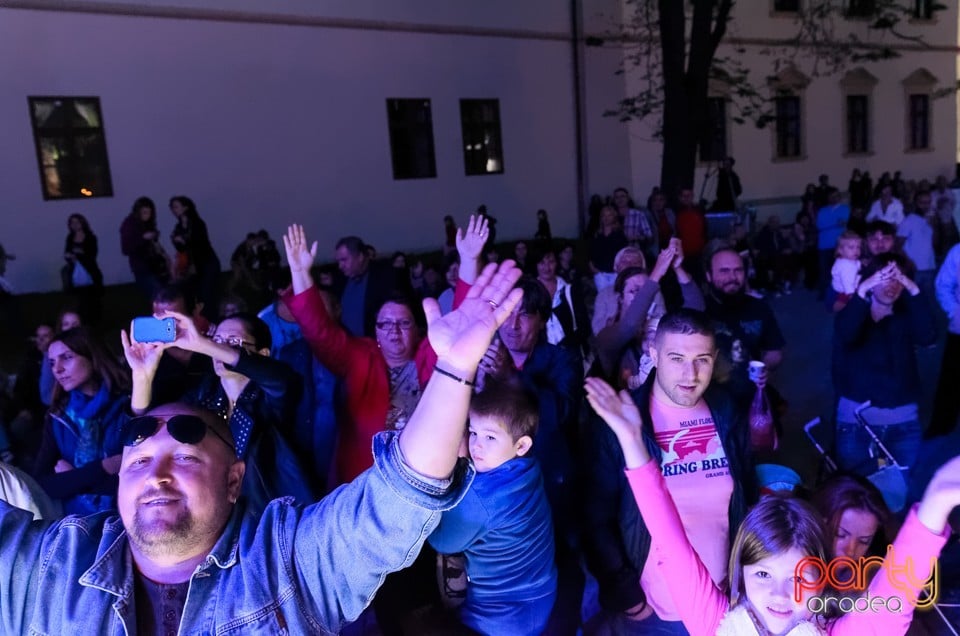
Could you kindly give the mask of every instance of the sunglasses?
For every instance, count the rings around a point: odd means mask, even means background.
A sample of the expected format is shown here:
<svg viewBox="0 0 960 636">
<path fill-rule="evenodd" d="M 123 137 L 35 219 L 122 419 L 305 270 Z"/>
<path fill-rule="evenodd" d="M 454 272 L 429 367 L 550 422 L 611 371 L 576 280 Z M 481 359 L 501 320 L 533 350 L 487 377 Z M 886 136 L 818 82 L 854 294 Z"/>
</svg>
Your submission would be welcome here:
<svg viewBox="0 0 960 636">
<path fill-rule="evenodd" d="M 156 416 L 141 416 L 132 418 L 126 422 L 121 431 L 121 439 L 124 446 L 134 447 L 156 434 L 160 427 L 165 423 L 169 434 L 177 441 L 184 444 L 197 445 L 204 437 L 208 431 L 225 443 L 235 454 L 236 448 L 234 444 L 206 423 L 202 418 L 194 415 L 183 414 L 172 416 L 166 419 Z"/>
</svg>

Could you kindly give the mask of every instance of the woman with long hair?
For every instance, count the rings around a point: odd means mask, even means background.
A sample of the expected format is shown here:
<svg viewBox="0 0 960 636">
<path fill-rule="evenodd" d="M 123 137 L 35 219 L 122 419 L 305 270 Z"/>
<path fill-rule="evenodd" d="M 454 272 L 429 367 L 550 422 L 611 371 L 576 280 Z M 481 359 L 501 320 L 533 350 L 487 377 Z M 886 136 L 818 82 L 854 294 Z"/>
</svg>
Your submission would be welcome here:
<svg viewBox="0 0 960 636">
<path fill-rule="evenodd" d="M 209 320 L 216 320 L 219 307 L 219 278 L 221 271 L 221 264 L 210 242 L 206 225 L 199 215 L 193 201 L 188 197 L 180 195 L 170 198 L 169 207 L 176 220 L 176 224 L 170 237 L 177 252 L 175 271 L 178 278 L 186 283 L 192 289 L 197 300 L 203 304 L 202 314 Z"/>
<path fill-rule="evenodd" d="M 115 508 L 115 497 L 122 447 L 120 429 L 127 418 L 130 382 L 126 372 L 102 343 L 82 326 L 55 335 L 47 349 L 47 358 L 56 380 L 51 406 L 47 413 L 41 445 L 32 472 L 46 492 L 52 497 L 63 500 L 65 512 L 69 514 L 86 514 Z"/>
<path fill-rule="evenodd" d="M 170 263 L 168 255 L 158 241 L 159 235 L 157 228 L 156 208 L 154 202 L 149 197 L 140 197 L 134 203 L 131 211 L 123 221 L 120 228 L 122 253 L 128 257 L 131 270 L 137 285 L 148 299 L 152 299 L 157 290 L 170 282 Z"/>
<path fill-rule="evenodd" d="M 65 240 L 64 257 L 66 264 L 63 269 L 63 280 L 65 289 L 71 291 L 77 298 L 80 313 L 91 323 L 96 324 L 100 317 L 100 299 L 103 289 L 103 276 L 97 262 L 98 250 L 98 241 L 86 218 L 80 214 L 71 214 L 67 221 L 68 233 Z"/>
</svg>

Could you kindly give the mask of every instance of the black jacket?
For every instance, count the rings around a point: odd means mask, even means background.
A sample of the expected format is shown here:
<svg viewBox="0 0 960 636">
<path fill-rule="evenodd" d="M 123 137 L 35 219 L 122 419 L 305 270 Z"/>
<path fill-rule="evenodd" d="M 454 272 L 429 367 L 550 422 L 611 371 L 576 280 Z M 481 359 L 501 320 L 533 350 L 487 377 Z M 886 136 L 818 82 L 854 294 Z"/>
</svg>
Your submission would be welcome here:
<svg viewBox="0 0 960 636">
<path fill-rule="evenodd" d="M 607 425 L 595 415 L 591 420 L 585 446 L 587 461 L 584 547 L 588 566 L 598 581 L 600 604 L 609 611 L 621 612 L 646 600 L 640 585 L 640 576 L 650 549 L 651 538 L 640 514 L 624 473 L 625 463 L 618 441 Z M 732 541 L 749 505 L 755 501 L 757 488 L 752 458 L 749 454 L 749 434 L 746 419 L 737 410 L 732 399 L 721 389 L 711 386 L 703 396 L 710 409 L 727 457 L 734 488 L 729 507 L 729 536 Z M 662 453 L 653 436 L 653 423 L 647 406 L 655 377 L 655 369 L 645 384 L 632 393 L 643 419 L 646 447 L 655 461 L 660 462 Z"/>
</svg>

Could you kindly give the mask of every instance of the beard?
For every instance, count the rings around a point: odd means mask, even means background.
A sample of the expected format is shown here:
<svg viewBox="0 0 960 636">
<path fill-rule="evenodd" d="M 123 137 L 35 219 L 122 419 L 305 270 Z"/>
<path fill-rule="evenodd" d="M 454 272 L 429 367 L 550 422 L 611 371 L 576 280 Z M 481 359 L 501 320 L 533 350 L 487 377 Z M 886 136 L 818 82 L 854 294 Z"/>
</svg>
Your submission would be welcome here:
<svg viewBox="0 0 960 636">
<path fill-rule="evenodd" d="M 138 508 L 134 515 L 132 526 L 129 530 L 130 539 L 139 549 L 143 553 L 151 557 L 155 557 L 180 554 L 193 548 L 198 543 L 199 535 L 197 531 L 197 523 L 191 512 L 185 508 L 179 511 L 173 520 L 165 518 L 146 519 L 147 512 Z"/>
</svg>

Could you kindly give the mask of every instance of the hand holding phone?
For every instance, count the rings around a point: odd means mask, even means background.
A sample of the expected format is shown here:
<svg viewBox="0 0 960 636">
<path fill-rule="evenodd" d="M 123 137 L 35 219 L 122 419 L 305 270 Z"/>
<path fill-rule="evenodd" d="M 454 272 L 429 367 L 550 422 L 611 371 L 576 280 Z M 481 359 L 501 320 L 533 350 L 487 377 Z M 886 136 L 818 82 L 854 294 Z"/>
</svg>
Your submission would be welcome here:
<svg viewBox="0 0 960 636">
<path fill-rule="evenodd" d="M 157 318 L 150 316 L 146 317 L 138 317 L 133 319 L 131 336 L 134 341 L 140 343 L 171 343 L 175 341 L 176 337 L 176 323 L 174 318 Z"/>
</svg>

